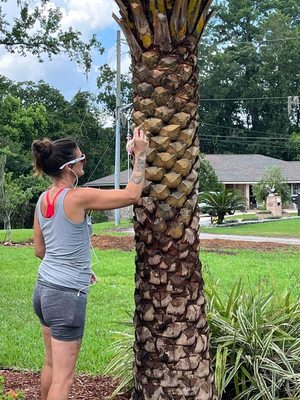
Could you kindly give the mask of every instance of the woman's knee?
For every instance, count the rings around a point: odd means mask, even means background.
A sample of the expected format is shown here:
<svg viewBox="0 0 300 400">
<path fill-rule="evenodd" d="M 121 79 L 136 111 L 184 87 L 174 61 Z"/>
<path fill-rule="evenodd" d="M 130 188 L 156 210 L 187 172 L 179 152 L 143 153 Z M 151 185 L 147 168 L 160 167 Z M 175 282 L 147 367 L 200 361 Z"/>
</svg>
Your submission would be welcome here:
<svg viewBox="0 0 300 400">
<path fill-rule="evenodd" d="M 56 385 L 61 387 L 70 388 L 72 385 L 74 381 L 75 376 L 75 372 L 73 372 L 66 375 L 64 374 L 59 376 L 59 375 L 52 377 L 52 385 Z"/>
<path fill-rule="evenodd" d="M 53 365 L 52 361 L 52 357 L 46 357 L 44 362 L 44 366 L 48 368 L 52 369 Z"/>
</svg>

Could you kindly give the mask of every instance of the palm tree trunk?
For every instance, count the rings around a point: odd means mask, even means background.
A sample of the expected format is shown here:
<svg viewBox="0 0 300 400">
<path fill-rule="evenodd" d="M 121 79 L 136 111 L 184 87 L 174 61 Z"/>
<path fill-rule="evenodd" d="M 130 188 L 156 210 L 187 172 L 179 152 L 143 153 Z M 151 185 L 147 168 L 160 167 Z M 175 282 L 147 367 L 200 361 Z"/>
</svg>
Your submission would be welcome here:
<svg viewBox="0 0 300 400">
<path fill-rule="evenodd" d="M 144 54 L 143 61 L 134 65 L 135 112 L 133 116 L 136 126 L 144 121 L 151 134 L 150 149 L 147 160 L 149 165 L 146 171 L 147 182 L 143 197 L 135 207 L 136 261 L 136 286 L 135 295 L 136 309 L 134 318 L 136 333 L 134 350 L 135 354 L 135 387 L 132 400 L 151 399 L 197 399 L 206 400 L 214 398 L 213 381 L 208 340 L 208 328 L 205 315 L 205 303 L 199 255 L 200 246 L 198 233 L 199 221 L 198 199 L 199 141 L 197 133 L 197 80 L 195 48 L 196 40 L 190 37 L 181 46 L 180 51 L 170 53 L 159 59 L 155 53 Z M 192 54 L 187 59 L 183 56 L 187 54 Z"/>
<path fill-rule="evenodd" d="M 142 198 L 134 208 L 134 223 L 136 242 L 135 313 L 134 376 L 135 384 L 131 400 L 207 400 L 216 399 L 209 347 L 209 335 L 205 312 L 205 303 L 199 255 L 200 244 L 198 232 L 199 224 L 198 194 L 199 148 L 197 113 L 198 98 L 197 75 L 197 44 L 209 16 L 207 9 L 212 1 L 179 0 L 167 1 L 116 0 L 120 8 L 121 20 L 115 17 L 123 29 L 129 43 L 133 57 L 134 114 L 134 125 L 142 125 L 150 134 L 150 147 L 147 155 L 146 182 Z M 195 26 L 200 26 L 201 21 L 201 26 L 195 35 Z"/>
</svg>

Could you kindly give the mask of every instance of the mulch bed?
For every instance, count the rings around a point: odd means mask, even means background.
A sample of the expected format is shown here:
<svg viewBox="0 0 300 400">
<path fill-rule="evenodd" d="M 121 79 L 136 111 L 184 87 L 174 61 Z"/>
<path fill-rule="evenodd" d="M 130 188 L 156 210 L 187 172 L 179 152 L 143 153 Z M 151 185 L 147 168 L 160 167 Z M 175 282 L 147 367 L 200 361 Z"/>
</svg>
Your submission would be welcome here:
<svg viewBox="0 0 300 400">
<path fill-rule="evenodd" d="M 300 246 L 280 243 L 268 242 L 254 242 L 238 241 L 218 239 L 201 239 L 201 250 L 218 253 L 223 253 L 225 252 L 229 254 L 227 250 L 243 250 L 241 249 L 253 250 L 263 252 L 270 252 L 278 250 L 283 251 L 300 251 Z M 130 251 L 135 249 L 135 241 L 133 235 L 119 237 L 115 236 L 99 235 L 94 235 L 92 238 L 92 244 L 96 249 L 105 250 L 115 249 L 125 251 Z M 33 246 L 33 240 L 29 240 L 21 243 L 15 243 L 12 245 L 18 247 L 21 246 Z M 8 245 L 6 242 L 4 245 Z"/>
<path fill-rule="evenodd" d="M 92 243 L 95 248 L 103 250 L 116 249 L 118 250 L 129 251 L 133 250 L 135 247 L 135 241 L 133 236 L 124 236 L 120 237 L 114 236 L 106 236 L 102 235 L 96 236 L 95 234 L 92 238 Z"/>
<path fill-rule="evenodd" d="M 201 240 L 201 250 L 212 252 L 221 253 L 225 250 L 244 249 L 267 252 L 270 252 L 278 250 L 285 251 L 300 250 L 300 246 L 295 246 L 278 243 L 268 242 L 251 242 L 239 241 L 216 239 L 211 240 Z M 98 236 L 93 236 L 92 241 L 94 247 L 98 249 L 104 250 L 111 249 L 116 249 L 126 251 L 132 251 L 135 247 L 134 236 L 113 237 L 115 236 Z"/>
<path fill-rule="evenodd" d="M 266 242 L 252 242 L 238 241 L 218 239 L 214 239 L 212 240 L 201 240 L 201 249 L 209 252 L 222 253 L 227 253 L 227 250 L 254 250 L 260 252 L 288 251 L 300 251 L 300 246 L 294 245 L 289 245 L 280 243 Z M 235 251 L 230 253 L 235 254 Z"/>
<path fill-rule="evenodd" d="M 109 398 L 116 386 L 112 381 L 112 378 L 103 376 L 97 376 L 77 375 L 70 394 L 69 399 L 84 400 L 100 400 Z M 4 376 L 5 380 L 5 392 L 12 390 L 21 390 L 25 396 L 26 400 L 40 400 L 40 374 L 28 371 L 24 371 L 20 372 L 8 370 L 0 370 L 0 375 Z M 126 396 L 119 396 L 115 398 L 118 400 L 127 400 L 130 398 L 129 394 Z"/>
</svg>

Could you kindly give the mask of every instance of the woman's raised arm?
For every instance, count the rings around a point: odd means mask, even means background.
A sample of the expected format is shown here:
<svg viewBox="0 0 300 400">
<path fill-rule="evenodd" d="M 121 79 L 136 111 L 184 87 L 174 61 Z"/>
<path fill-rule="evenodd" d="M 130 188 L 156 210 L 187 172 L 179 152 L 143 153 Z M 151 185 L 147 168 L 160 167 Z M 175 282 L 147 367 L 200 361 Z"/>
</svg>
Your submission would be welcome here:
<svg viewBox="0 0 300 400">
<path fill-rule="evenodd" d="M 81 207 L 82 207 L 86 210 L 104 210 L 120 208 L 133 204 L 140 198 L 144 185 L 146 158 L 146 154 L 149 144 L 145 134 L 142 130 L 136 128 L 134 131 L 134 144 L 133 148 L 134 158 L 134 163 L 132 175 L 125 189 L 118 189 L 106 190 L 87 188 L 83 188 L 75 190 L 73 196 L 73 201 Z"/>
</svg>

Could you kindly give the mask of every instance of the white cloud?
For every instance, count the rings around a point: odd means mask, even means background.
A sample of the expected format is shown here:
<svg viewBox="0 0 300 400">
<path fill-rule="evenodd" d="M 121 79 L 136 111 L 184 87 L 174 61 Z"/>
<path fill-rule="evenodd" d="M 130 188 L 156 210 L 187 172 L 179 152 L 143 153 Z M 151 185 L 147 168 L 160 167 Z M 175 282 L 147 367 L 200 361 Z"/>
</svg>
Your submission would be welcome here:
<svg viewBox="0 0 300 400">
<path fill-rule="evenodd" d="M 45 69 L 44 65 L 38 62 L 35 57 L 29 55 L 26 57 L 22 57 L 16 54 L 6 53 L 0 56 L 0 73 L 10 79 L 18 81 L 32 80 L 34 81 L 38 79 L 44 79 L 45 75 Z"/>
<path fill-rule="evenodd" d="M 44 56 L 44 63 L 39 63 L 35 56 L 29 55 L 25 57 L 9 53 L 4 50 L 0 50 L 0 74 L 5 76 L 14 81 L 24 81 L 31 80 L 36 82 L 42 79 L 62 91 L 65 96 L 70 99 L 78 89 L 96 91 L 96 79 L 98 66 L 105 62 L 109 62 L 114 69 L 115 67 L 115 60 L 113 65 L 113 58 L 112 53 L 115 49 L 111 50 L 110 57 L 106 52 L 101 56 L 94 54 L 94 62 L 87 82 L 85 76 L 75 63 L 70 62 L 65 55 L 54 56 L 52 61 L 48 60 L 47 55 Z M 105 46 L 110 49 L 116 39 L 116 32 L 117 26 L 112 17 L 112 12 L 117 13 L 117 6 L 113 0 L 50 0 L 47 6 L 60 7 L 62 12 L 63 17 L 62 21 L 63 29 L 67 29 L 70 26 L 82 32 L 84 41 L 94 33 L 96 33 L 101 43 Z M 16 6 L 9 8 L 13 4 L 4 3 L 8 16 L 9 21 L 18 14 L 19 10 Z M 122 72 L 124 73 L 128 71 L 130 64 L 130 54 L 122 54 Z M 31 6 L 40 4 L 40 0 L 29 0 Z M 128 50 L 122 43 L 122 53 L 126 53 Z"/>
<path fill-rule="evenodd" d="M 3 53 L 0 56 L 0 74 L 5 76 L 10 79 L 17 82 L 24 81 L 31 81 L 38 82 L 39 80 L 43 80 L 52 86 L 58 88 L 64 94 L 67 99 L 71 99 L 78 90 L 85 90 L 93 92 L 96 92 L 96 75 L 93 71 L 89 74 L 88 81 L 83 73 L 78 71 L 76 64 L 68 60 L 66 56 L 62 55 L 57 56 L 51 61 L 47 59 L 42 63 L 39 63 L 34 56 L 30 55 L 26 57 L 22 57 L 15 54 Z"/>
<path fill-rule="evenodd" d="M 54 2 L 60 6 L 63 14 L 62 24 L 64 28 L 72 27 L 79 30 L 84 34 L 89 34 L 110 27 L 115 24 L 115 23 L 112 17 L 112 12 L 117 12 L 117 7 L 114 1 L 110 0 L 64 0 L 63 5 L 61 5 L 56 1 Z"/>
</svg>

